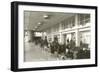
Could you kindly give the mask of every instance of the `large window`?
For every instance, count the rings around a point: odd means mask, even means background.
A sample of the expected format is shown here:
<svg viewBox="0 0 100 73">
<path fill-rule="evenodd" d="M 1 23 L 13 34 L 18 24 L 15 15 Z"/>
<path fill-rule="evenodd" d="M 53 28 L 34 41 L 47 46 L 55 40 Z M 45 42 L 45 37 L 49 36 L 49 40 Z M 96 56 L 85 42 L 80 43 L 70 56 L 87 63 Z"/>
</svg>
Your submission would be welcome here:
<svg viewBox="0 0 100 73">
<path fill-rule="evenodd" d="M 35 37 L 42 37 L 42 32 L 35 32 Z"/>
<path fill-rule="evenodd" d="M 90 40 L 91 34 L 90 36 L 90 31 L 83 31 L 81 32 L 80 33 L 80 44 L 83 43 L 83 44 L 87 44 L 87 45 L 89 49 L 90 44 Z"/>
<path fill-rule="evenodd" d="M 75 20 L 74 16 L 70 17 L 68 20 L 68 24 L 69 28 L 71 28 L 75 26 Z"/>
<path fill-rule="evenodd" d="M 73 28 L 75 25 L 75 17 L 73 16 L 69 18 L 64 20 L 65 21 L 62 21 L 63 30 L 64 29 L 69 28 Z"/>
<path fill-rule="evenodd" d="M 90 23 L 90 14 L 79 14 L 78 17 L 79 25 L 83 25 L 82 26 L 89 24 L 87 23 Z"/>
</svg>

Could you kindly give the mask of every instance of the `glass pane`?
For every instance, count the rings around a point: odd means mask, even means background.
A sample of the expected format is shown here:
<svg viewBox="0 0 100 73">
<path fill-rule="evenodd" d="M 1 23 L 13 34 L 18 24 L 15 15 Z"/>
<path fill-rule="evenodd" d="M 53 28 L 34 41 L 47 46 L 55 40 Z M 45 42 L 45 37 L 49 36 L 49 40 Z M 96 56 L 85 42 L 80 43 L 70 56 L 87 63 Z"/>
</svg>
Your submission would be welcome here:
<svg viewBox="0 0 100 73">
<path fill-rule="evenodd" d="M 88 20 L 85 20 L 85 24 L 90 22 L 90 19 L 86 19 Z"/>
<path fill-rule="evenodd" d="M 89 19 L 90 18 L 90 14 L 86 14 L 85 17 L 85 19 Z"/>
</svg>

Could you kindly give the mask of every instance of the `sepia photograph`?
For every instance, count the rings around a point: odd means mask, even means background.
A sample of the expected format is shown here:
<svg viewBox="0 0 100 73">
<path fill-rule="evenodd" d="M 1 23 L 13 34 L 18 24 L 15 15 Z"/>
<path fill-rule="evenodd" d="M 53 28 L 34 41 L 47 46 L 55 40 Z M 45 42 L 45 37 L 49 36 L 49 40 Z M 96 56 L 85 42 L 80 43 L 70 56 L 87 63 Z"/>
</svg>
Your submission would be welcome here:
<svg viewBox="0 0 100 73">
<path fill-rule="evenodd" d="M 38 61 L 46 61 L 61 60 L 65 60 L 82 59 L 90 59 L 90 54 L 91 46 L 90 48 L 91 38 L 91 31 L 90 26 L 91 28 L 91 22 L 90 20 L 91 16 L 90 14 L 82 13 L 69 13 L 53 12 L 35 11 L 24 11 L 24 48 L 24 60 L 25 62 Z"/>
</svg>

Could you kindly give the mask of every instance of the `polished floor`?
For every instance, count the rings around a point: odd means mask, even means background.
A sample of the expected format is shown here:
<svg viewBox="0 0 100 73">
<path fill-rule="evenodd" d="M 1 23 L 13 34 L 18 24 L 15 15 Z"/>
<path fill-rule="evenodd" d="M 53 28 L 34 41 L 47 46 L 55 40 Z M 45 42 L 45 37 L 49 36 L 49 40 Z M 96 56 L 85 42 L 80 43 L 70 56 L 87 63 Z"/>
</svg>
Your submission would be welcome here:
<svg viewBox="0 0 100 73">
<path fill-rule="evenodd" d="M 49 50 L 50 49 L 46 50 L 40 47 L 40 45 L 35 45 L 35 43 L 31 42 L 25 42 L 25 46 L 24 59 L 25 62 L 40 61 L 51 61 L 58 60 L 57 56 L 56 55 L 52 55 Z"/>
</svg>

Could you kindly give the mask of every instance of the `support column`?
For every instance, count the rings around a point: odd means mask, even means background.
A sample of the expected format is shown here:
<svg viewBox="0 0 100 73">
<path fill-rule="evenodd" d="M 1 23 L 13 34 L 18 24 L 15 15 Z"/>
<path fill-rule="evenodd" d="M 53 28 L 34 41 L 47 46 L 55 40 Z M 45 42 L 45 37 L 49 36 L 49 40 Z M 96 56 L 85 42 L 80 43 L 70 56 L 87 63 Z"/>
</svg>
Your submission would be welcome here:
<svg viewBox="0 0 100 73">
<path fill-rule="evenodd" d="M 76 42 L 76 46 L 80 46 L 80 40 L 79 31 L 77 27 L 79 26 L 78 21 L 78 14 L 76 14 L 75 17 L 75 25 L 77 29 L 76 28 L 75 34 Z"/>
<path fill-rule="evenodd" d="M 30 31 L 27 31 L 28 35 L 28 41 L 32 41 L 32 31 L 28 30 Z"/>
<path fill-rule="evenodd" d="M 64 42 L 63 38 L 64 39 L 62 32 L 61 33 L 62 28 L 62 24 L 59 24 L 59 28 L 60 36 L 60 41 L 58 41 L 62 44 Z"/>
<path fill-rule="evenodd" d="M 64 38 L 62 33 L 60 31 L 60 41 L 58 41 L 62 44 L 63 44 L 64 40 L 63 41 Z"/>
<path fill-rule="evenodd" d="M 76 39 L 76 46 L 80 46 L 80 36 L 78 28 L 75 33 L 76 33 L 76 37 L 75 35 Z"/>
<path fill-rule="evenodd" d="M 51 39 L 53 43 L 54 39 L 54 36 L 53 31 L 54 33 L 53 29 L 55 28 L 51 28 Z"/>
</svg>

